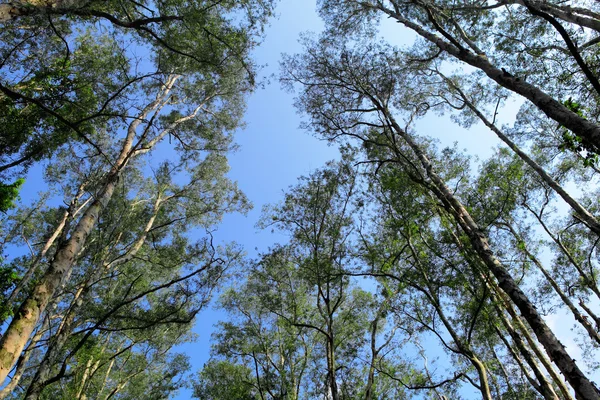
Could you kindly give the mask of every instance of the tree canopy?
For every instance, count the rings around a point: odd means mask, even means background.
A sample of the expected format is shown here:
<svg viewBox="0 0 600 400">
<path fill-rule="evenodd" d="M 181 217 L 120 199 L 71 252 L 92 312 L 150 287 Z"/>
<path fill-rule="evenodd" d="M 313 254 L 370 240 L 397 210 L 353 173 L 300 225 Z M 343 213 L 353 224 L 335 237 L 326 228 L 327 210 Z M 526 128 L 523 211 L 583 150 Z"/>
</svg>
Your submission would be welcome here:
<svg viewBox="0 0 600 400">
<path fill-rule="evenodd" d="M 263 209 L 257 228 L 278 233 L 279 242 L 252 251 L 230 241 L 221 241 L 215 231 L 226 214 L 248 212 L 251 202 L 230 177 L 227 156 L 236 147 L 233 134 L 242 124 L 248 95 L 257 87 L 257 67 L 252 55 L 276 6 L 272 0 L 215 1 L 191 0 L 112 1 L 30 0 L 0 3 L 0 250 L 0 378 L 0 399 L 167 399 L 188 387 L 195 398 L 208 400 L 393 399 L 599 399 L 600 293 L 598 280 L 600 116 L 600 9 L 597 2 L 518 0 L 318 0 L 324 30 L 300 37 L 301 51 L 282 56 L 280 82 L 293 94 L 305 131 L 339 148 L 339 158 L 307 173 Z M 191 358 L 179 346 L 194 342 L 193 327 L 209 304 L 215 304 L 222 317 L 213 330 L 209 361 L 191 376 Z M 489 130 L 499 141 L 491 157 L 481 159 L 455 146 L 441 146 L 438 140 L 452 122 L 460 130 Z M 43 169 L 44 192 L 31 202 L 20 202 L 18 193 L 30 169 Z M 412 44 L 397 46 L 399 36 L 415 38 Z M 505 115 L 515 101 L 520 109 L 513 117 Z M 395 21 L 394 28 L 380 29 L 382 20 Z"/>
</svg>

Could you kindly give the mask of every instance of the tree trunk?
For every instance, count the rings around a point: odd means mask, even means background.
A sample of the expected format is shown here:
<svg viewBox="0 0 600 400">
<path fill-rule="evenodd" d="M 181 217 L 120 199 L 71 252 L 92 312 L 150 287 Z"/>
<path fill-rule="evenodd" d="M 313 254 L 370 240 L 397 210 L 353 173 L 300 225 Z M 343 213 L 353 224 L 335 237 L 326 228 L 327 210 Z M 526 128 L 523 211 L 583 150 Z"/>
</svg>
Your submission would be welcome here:
<svg viewBox="0 0 600 400">
<path fill-rule="evenodd" d="M 107 386 L 109 380 L 109 376 L 111 372 L 115 362 L 116 358 L 112 358 L 106 370 L 102 385 L 98 391 L 98 398 L 102 398 L 102 394 Z"/>
<path fill-rule="evenodd" d="M 331 395 L 331 400 L 339 400 L 339 396 L 337 383 L 336 378 L 335 363 L 333 343 L 333 340 L 331 340 L 331 336 L 328 336 L 326 345 L 327 357 L 328 381 L 328 389 Z"/>
<path fill-rule="evenodd" d="M 569 308 L 577 322 L 579 322 L 586 330 L 591 339 L 596 342 L 597 345 L 600 345 L 600 336 L 589 321 L 588 321 L 586 316 L 583 316 L 579 310 L 562 290 L 558 284 L 548 272 L 537 258 L 524 246 L 523 251 L 527 256 L 542 273 L 548 281 L 554 290 L 559 296 L 565 305 Z M 524 243 L 513 227 L 508 224 L 505 224 L 516 239 Z"/>
<path fill-rule="evenodd" d="M 498 301 L 503 305 L 505 309 L 511 317 L 517 328 L 511 328 L 519 338 L 523 336 L 538 359 L 551 376 L 554 382 L 559 388 L 564 398 L 568 400 L 572 400 L 573 398 L 564 382 L 554 369 L 552 365 L 531 335 L 529 331 L 515 310 L 512 304 L 506 298 L 506 296 L 492 280 L 489 281 L 491 289 L 497 296 Z"/>
<path fill-rule="evenodd" d="M 600 299 L 600 291 L 596 283 L 596 280 L 586 274 L 581 265 L 575 260 L 573 256 L 570 252 L 564 245 L 557 234 L 552 233 L 547 225 L 542 218 L 541 214 L 539 215 L 528 205 L 525 203 L 522 205 L 527 209 L 533 214 L 540 224 L 544 230 L 548 235 L 560 249 L 577 271 L 582 279 L 585 286 L 589 289 Z"/>
<path fill-rule="evenodd" d="M 587 15 L 577 12 L 580 9 L 568 6 L 560 6 L 542 1 L 530 1 L 526 2 L 522 0 L 501 0 L 500 3 L 507 4 L 518 4 L 527 7 L 527 3 L 539 10 L 548 13 L 554 17 L 573 24 L 576 24 L 582 27 L 586 27 L 600 32 L 600 15 L 594 13 L 589 10 L 585 10 Z"/>
<path fill-rule="evenodd" d="M 75 255 L 79 253 L 89 235 L 97 222 L 100 213 L 111 198 L 118 181 L 118 174 L 110 176 L 101 193 L 85 212 L 73 232 L 69 240 L 63 243 L 58 249 L 49 269 L 34 288 L 32 294 L 23 303 L 0 341 L 0 381 L 4 381 L 10 370 L 20 355 L 38 321 L 56 290 L 63 283 L 63 279 L 69 272 L 75 260 Z"/>
<path fill-rule="evenodd" d="M 30 337 L 41 315 L 58 288 L 64 283 L 65 277 L 69 275 L 74 264 L 75 259 L 85 244 L 87 238 L 96 225 L 100 215 L 110 200 L 117 185 L 122 171 L 132 157 L 137 154 L 134 148 L 134 142 L 138 127 L 150 113 L 160 108 L 167 99 L 179 75 L 171 75 L 157 94 L 156 98 L 146 106 L 128 126 L 126 137 L 123 141 L 119 155 L 105 177 L 102 188 L 92 203 L 84 213 L 68 239 L 59 246 L 48 270 L 33 289 L 32 293 L 23 303 L 0 341 L 0 382 L 4 382 L 13 365 L 17 360 Z M 154 138 L 150 143 L 155 144 L 180 122 L 193 118 L 199 110 L 199 106 L 193 113 L 176 121 Z"/>
<path fill-rule="evenodd" d="M 8 3 L 0 4 L 0 23 L 7 22 L 23 16 L 39 14 L 43 14 L 49 9 L 71 7 L 76 6 L 77 2 L 76 0 L 14 0 Z M 85 3 L 81 3 L 83 6 Z"/>
<path fill-rule="evenodd" d="M 484 54 L 476 54 L 464 48 L 460 48 L 425 29 L 420 25 L 404 17 L 400 13 L 386 7 L 380 2 L 376 5 L 362 3 L 367 7 L 380 11 L 407 27 L 451 56 L 483 72 L 491 79 L 503 87 L 524 97 L 530 101 L 548 116 L 580 137 L 588 144 L 593 147 L 596 152 L 600 152 L 600 126 L 588 120 L 569 109 L 564 105 L 537 87 L 519 78 L 509 74 L 492 64 Z M 582 390 L 597 399 L 598 395 L 592 385 L 584 382 L 587 378 L 579 382 L 579 373 L 575 371 L 569 373 L 570 376 L 573 372 L 574 383 L 585 386 Z"/>
<path fill-rule="evenodd" d="M 378 321 L 378 315 L 372 322 L 371 325 L 370 345 L 371 355 L 371 361 L 369 367 L 366 387 L 365 388 L 365 400 L 372 400 L 373 396 L 372 390 L 373 392 L 375 369 L 375 364 L 377 360 L 378 354 L 376 343 L 376 337 Z"/>
<path fill-rule="evenodd" d="M 459 94 L 469 109 L 471 109 L 487 127 L 495 133 L 500 140 L 501 140 L 523 160 L 528 165 L 537 173 L 539 177 L 563 199 L 587 226 L 592 231 L 600 236 L 600 222 L 584 207 L 576 200 L 538 164 L 523 151 L 499 129 L 483 115 L 459 88 L 444 76 L 442 75 L 446 82 L 454 88 Z"/>
<path fill-rule="evenodd" d="M 26 400 L 37 400 L 47 385 L 47 380 L 58 356 L 71 335 L 74 328 L 73 323 L 79 309 L 84 303 L 88 296 L 93 284 L 105 274 L 116 266 L 125 263 L 133 258 L 139 251 L 145 242 L 148 234 L 153 226 L 162 204 L 162 200 L 159 193 L 154 204 L 153 212 L 140 235 L 127 252 L 114 260 L 106 263 L 96 269 L 77 291 L 72 301 L 72 305 L 68 310 L 53 338 L 51 339 L 47 350 L 26 393 Z"/>
<path fill-rule="evenodd" d="M 536 380 L 532 378 L 523 362 L 515 350 L 497 326 L 495 329 L 502 342 L 503 342 L 511 355 L 518 365 L 527 380 L 536 391 L 543 395 L 542 389 L 540 385 Z M 537 369 L 533 369 L 535 374 L 537 375 L 536 371 L 539 372 L 539 368 L 535 368 Z M 533 364 L 537 366 L 534 360 L 532 359 Z"/>
<path fill-rule="evenodd" d="M 75 399 L 76 400 L 82 400 L 82 395 L 84 395 L 84 389 L 91 371 L 93 358 L 89 358 L 87 362 L 84 371 Z"/>
<path fill-rule="evenodd" d="M 579 302 L 579 304 L 594 321 L 596 326 L 595 325 L 596 331 L 600 331 L 600 317 L 599 317 L 588 308 L 584 301 L 580 297 Z"/>
<path fill-rule="evenodd" d="M 26 371 L 27 363 L 32 353 L 32 351 L 36 346 L 38 342 L 42 337 L 45 329 L 39 329 L 37 333 L 33 337 L 30 342 L 27 348 L 23 353 L 16 364 L 16 368 L 15 372 L 10 381 L 0 392 L 0 400 L 4 399 L 16 388 L 20 381 L 22 377 L 24 372 Z M 45 327 L 48 324 L 44 324 Z"/>
<path fill-rule="evenodd" d="M 513 340 L 513 342 L 532 370 L 539 384 L 537 385 L 533 385 L 544 398 L 550 400 L 560 400 L 550 382 L 543 373 L 532 354 L 527 348 L 521 337 L 505 315 L 503 310 L 496 304 L 496 309 L 501 320 L 506 330 Z M 513 352 L 512 348 L 500 330 L 496 328 L 498 335 L 505 344 L 510 352 Z M 502 300 L 496 299 L 497 303 L 502 304 Z M 513 357 L 519 362 L 515 353 Z M 520 368 L 524 369 L 523 366 Z"/>
<path fill-rule="evenodd" d="M 424 294 L 425 294 L 429 301 L 436 311 L 442 323 L 450 335 L 458 350 L 456 352 L 461 354 L 468 359 L 478 373 L 480 391 L 484 400 L 493 400 L 487 375 L 487 369 L 485 365 L 477 356 L 469 344 L 462 340 L 454 328 L 453 324 L 448 320 L 436 293 L 436 288 L 431 285 L 431 281 L 425 269 L 421 263 L 419 258 L 418 253 L 412 244 L 409 237 L 407 241 L 412 257 L 427 285 L 427 289 L 421 287 L 414 283 L 407 283 L 417 289 Z"/>
<path fill-rule="evenodd" d="M 491 345 L 491 350 L 495 360 L 497 362 L 503 377 L 506 384 L 507 390 L 510 394 L 511 396 L 515 396 L 515 391 L 511 382 L 508 371 L 507 371 L 495 350 Z M 498 398 L 501 398 L 501 395 L 499 393 Z"/>
<path fill-rule="evenodd" d="M 494 275 L 498 282 L 499 287 L 507 294 L 529 324 L 550 357 L 555 363 L 582 400 L 600 400 L 600 395 L 591 382 L 570 356 L 562 344 L 547 325 L 534 305 L 520 288 L 514 279 L 495 256 L 489 244 L 488 238 L 463 205 L 456 197 L 437 173 L 429 160 L 420 147 L 398 124 L 392 116 L 389 110 L 376 99 L 371 96 L 371 100 L 387 120 L 391 129 L 407 143 L 419 160 L 432 184 L 429 188 L 443 204 L 446 209 L 453 217 L 468 237 L 472 246 L 490 272 Z M 399 152 L 396 146 L 394 151 Z"/>
<path fill-rule="evenodd" d="M 9 296 L 6 301 L 8 305 L 12 304 L 22 289 L 22 288 L 26 286 L 34 275 L 46 254 L 55 242 L 64 231 L 68 223 L 69 218 L 73 219 L 81 210 L 87 204 L 90 199 L 84 202 L 82 206 L 77 208 L 78 200 L 83 196 L 86 183 L 80 185 L 78 192 L 71 201 L 68 209 L 64 211 L 63 215 L 61 219 L 53 232 L 46 241 L 43 248 L 36 257 L 27 271 Z"/>
</svg>

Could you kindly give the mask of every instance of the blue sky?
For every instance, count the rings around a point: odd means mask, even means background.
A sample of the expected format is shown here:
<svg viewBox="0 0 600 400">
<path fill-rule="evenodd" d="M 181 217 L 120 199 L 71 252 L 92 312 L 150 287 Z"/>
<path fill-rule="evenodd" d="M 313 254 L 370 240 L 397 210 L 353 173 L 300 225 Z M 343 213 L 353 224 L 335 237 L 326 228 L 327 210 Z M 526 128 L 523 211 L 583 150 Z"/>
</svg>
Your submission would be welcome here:
<svg viewBox="0 0 600 400">
<path fill-rule="evenodd" d="M 285 240 L 282 236 L 261 230 L 256 227 L 263 206 L 280 201 L 286 189 L 295 183 L 298 177 L 314 171 L 327 161 L 338 157 L 337 149 L 299 129 L 301 119 L 293 105 L 293 94 L 283 91 L 278 83 L 279 62 L 282 53 L 295 53 L 302 50 L 298 42 L 300 33 L 308 30 L 318 32 L 323 25 L 317 15 L 314 1 L 281 0 L 277 10 L 277 18 L 273 19 L 266 33 L 265 39 L 254 55 L 256 62 L 264 67 L 261 74 L 270 82 L 264 88 L 258 90 L 248 98 L 248 109 L 245 117 L 246 127 L 236 134 L 236 141 L 240 146 L 238 151 L 229 157 L 231 168 L 230 176 L 255 206 L 247 215 L 227 215 L 215 234 L 215 238 L 222 242 L 234 241 L 242 245 L 250 257 L 257 254 L 256 248 L 263 252 L 275 242 Z M 210 356 L 210 335 L 216 322 L 226 316 L 214 309 L 208 309 L 198 315 L 194 331 L 200 336 L 197 342 L 181 346 L 180 351 L 184 351 L 191 359 L 193 370 L 198 371 Z M 176 399 L 188 399 L 191 395 L 191 390 L 180 391 Z"/>
<path fill-rule="evenodd" d="M 270 83 L 249 97 L 245 129 L 239 131 L 235 138 L 241 149 L 230 156 L 231 171 L 229 176 L 237 182 L 255 207 L 246 215 L 227 215 L 215 235 L 218 240 L 223 242 L 234 241 L 242 245 L 251 257 L 266 250 L 272 244 L 286 239 L 268 230 L 262 231 L 255 226 L 261 214 L 262 206 L 282 201 L 285 190 L 296 182 L 298 177 L 309 173 L 319 168 L 327 161 L 338 157 L 337 148 L 317 139 L 299 127 L 302 119 L 293 106 L 294 95 L 283 90 L 278 82 L 279 62 L 283 53 L 291 54 L 301 52 L 302 48 L 298 41 L 301 33 L 309 31 L 317 33 L 322 29 L 323 24 L 316 12 L 315 0 L 281 0 L 277 10 L 277 18 L 273 19 L 266 33 L 265 40 L 255 52 L 255 60 L 260 65 L 266 65 L 262 72 L 263 76 L 270 77 Z M 479 127 L 466 131 L 453 124 L 449 118 L 429 117 L 418 123 L 418 131 L 424 135 L 439 138 L 442 146 L 451 146 L 457 140 L 459 149 L 466 148 L 470 154 L 478 154 L 482 159 L 492 154 L 492 149 L 498 142 L 489 130 Z M 216 309 L 208 309 L 198 315 L 194 331 L 200 336 L 197 342 L 179 347 L 190 357 L 194 371 L 198 371 L 210 356 L 210 337 L 215 323 L 226 316 Z M 410 32 L 391 22 L 383 21 L 380 34 L 395 45 L 410 44 L 414 37 Z M 192 392 L 184 389 L 175 399 L 189 399 Z"/>
</svg>

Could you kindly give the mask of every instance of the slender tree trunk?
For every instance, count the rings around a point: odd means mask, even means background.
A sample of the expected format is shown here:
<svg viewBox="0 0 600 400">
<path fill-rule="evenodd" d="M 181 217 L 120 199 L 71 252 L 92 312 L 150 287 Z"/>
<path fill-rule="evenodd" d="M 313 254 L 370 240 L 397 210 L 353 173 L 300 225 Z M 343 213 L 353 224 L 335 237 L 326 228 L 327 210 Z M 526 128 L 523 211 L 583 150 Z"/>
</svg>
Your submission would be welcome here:
<svg viewBox="0 0 600 400">
<path fill-rule="evenodd" d="M 487 369 L 484 364 L 479 358 L 474 355 L 468 358 L 475 367 L 478 374 L 483 399 L 487 400 L 487 399 L 491 400 L 492 398 L 491 392 L 487 375 Z"/>
<path fill-rule="evenodd" d="M 110 374 L 114 365 L 116 358 L 112 358 L 106 370 L 102 385 L 99 390 L 98 393 L 98 398 L 102 398 L 102 394 L 107 386 L 109 379 Z"/>
<path fill-rule="evenodd" d="M 491 400 L 493 399 L 490 388 L 488 378 L 487 369 L 485 365 L 476 355 L 472 350 L 469 345 L 464 342 L 454 330 L 451 323 L 448 321 L 439 303 L 434 299 L 433 304 L 445 327 L 448 331 L 453 339 L 461 354 L 466 357 L 473 366 L 477 372 L 479 380 L 479 387 L 483 400 Z"/>
<path fill-rule="evenodd" d="M 594 321 L 596 325 L 595 327 L 596 331 L 600 331 L 600 317 L 599 317 L 588 308 L 584 301 L 580 297 L 579 302 L 579 304 Z"/>
<path fill-rule="evenodd" d="M 501 140 L 523 160 L 528 165 L 537 173 L 539 177 L 563 199 L 587 226 L 592 231 L 600 236 L 600 222 L 582 205 L 575 199 L 537 163 L 526 153 L 522 150 L 499 129 L 490 121 L 475 106 L 462 91 L 462 90 L 447 78 L 440 74 L 444 79 L 453 89 L 457 91 L 469 109 L 471 109 L 487 127 L 495 133 L 500 140 Z"/>
<path fill-rule="evenodd" d="M 551 384 L 543 373 L 536 361 L 519 334 L 512 325 L 505 315 L 503 310 L 497 305 L 496 306 L 497 312 L 506 330 L 512 338 L 513 342 L 532 370 L 539 384 L 533 385 L 544 398 L 550 400 L 560 400 Z M 513 351 L 512 347 L 504 337 L 503 333 L 496 327 L 499 336 L 511 352 Z M 502 304 L 502 300 L 496 299 L 497 303 Z"/>
<path fill-rule="evenodd" d="M 339 395 L 336 377 L 335 363 L 334 346 L 332 336 L 328 336 L 326 344 L 327 358 L 328 380 L 328 390 L 330 390 L 331 396 L 331 400 L 339 400 Z M 331 335 L 331 332 L 328 333 Z"/>
<path fill-rule="evenodd" d="M 365 388 L 365 400 L 372 400 L 373 396 L 372 390 L 373 391 L 375 371 L 375 364 L 377 360 L 378 354 L 376 343 L 376 336 L 377 330 L 378 320 L 377 318 L 371 322 L 370 348 L 371 350 L 371 361 L 369 367 L 366 387 Z"/>
<path fill-rule="evenodd" d="M 43 14 L 47 9 L 69 7 L 77 6 L 78 0 L 13 0 L 11 2 L 0 4 L 0 23 L 7 22 L 26 15 Z M 86 2 L 79 2 L 83 5 Z"/>
<path fill-rule="evenodd" d="M 379 358 L 380 352 L 393 340 L 395 329 L 390 333 L 388 338 L 381 346 L 377 346 L 376 340 L 379 327 L 379 323 L 384 314 L 386 307 L 388 306 L 389 300 L 392 296 L 382 302 L 378 309 L 374 319 L 371 321 L 370 340 L 371 362 L 369 363 L 369 367 L 366 386 L 365 389 L 365 400 L 372 400 L 374 395 L 375 381 L 376 364 Z"/>
<path fill-rule="evenodd" d="M 394 10 L 384 6 L 382 1 L 378 0 L 375 5 L 367 2 L 357 1 L 367 8 L 379 11 L 394 19 L 420 36 L 451 56 L 483 72 L 491 79 L 501 86 L 526 98 L 542 111 L 549 117 L 576 134 L 597 151 L 600 152 L 600 125 L 588 120 L 572 111 L 539 88 L 517 77 L 512 76 L 490 62 L 484 53 L 478 54 L 445 40 L 414 22 L 401 15 L 398 10 Z M 577 377 L 578 386 L 582 387 L 582 391 L 596 399 L 599 397 L 592 385 L 584 382 L 587 378 L 580 382 Z M 580 375 L 575 370 L 573 378 Z"/>
<path fill-rule="evenodd" d="M 503 342 L 511 355 L 516 362 L 525 377 L 532 387 L 541 394 L 543 395 L 542 389 L 539 383 L 535 379 L 530 376 L 529 372 L 521 359 L 519 355 L 511 345 L 499 328 L 495 326 L 495 329 L 502 342 Z M 536 370 L 539 371 L 539 368 Z"/>
<path fill-rule="evenodd" d="M 564 245 L 557 234 L 552 233 L 547 225 L 544 221 L 541 215 L 538 215 L 527 203 L 522 205 L 527 209 L 533 214 L 540 224 L 544 230 L 560 249 L 577 271 L 586 287 L 589 288 L 600 300 L 600 290 L 597 285 L 595 280 L 588 276 L 579 263 L 575 260 L 573 256 L 570 252 Z"/>
<path fill-rule="evenodd" d="M 140 235 L 127 252 L 119 257 L 98 267 L 79 288 L 76 292 L 71 305 L 54 336 L 51 340 L 47 350 L 26 393 L 25 400 L 34 400 L 38 399 L 46 385 L 52 368 L 55 364 L 59 355 L 74 329 L 73 322 L 79 310 L 84 303 L 88 296 L 93 284 L 105 274 L 117 266 L 125 263 L 132 259 L 139 251 L 145 242 L 148 234 L 152 228 L 163 203 L 159 193 L 154 204 L 153 212 Z"/>
<path fill-rule="evenodd" d="M 500 304 L 502 304 L 511 317 L 517 328 L 511 328 L 514 330 L 516 337 L 524 337 L 537 358 L 542 364 L 552 378 L 554 382 L 559 388 L 564 398 L 568 400 L 572 400 L 573 398 L 563 380 L 557 373 L 550 362 L 531 335 L 529 331 L 512 305 L 508 300 L 505 295 L 493 281 L 489 280 L 490 285 Z"/>
<path fill-rule="evenodd" d="M 567 6 L 560 6 L 542 1 L 528 1 L 526 2 L 522 0 L 501 0 L 500 2 L 504 4 L 518 4 L 527 7 L 528 4 L 541 11 L 548 13 L 554 17 L 580 26 L 589 28 L 600 32 L 600 14 L 593 13 L 591 10 L 586 10 L 579 8 Z"/>
<path fill-rule="evenodd" d="M 492 347 L 491 351 L 492 350 L 495 360 L 496 360 L 501 371 L 507 387 L 507 391 L 513 396 L 514 396 L 515 392 L 513 385 L 509 376 L 509 374 L 500 358 L 493 347 Z"/>
<path fill-rule="evenodd" d="M 75 399 L 77 400 L 81 400 L 82 394 L 84 393 L 84 389 L 86 384 L 92 368 L 91 363 L 92 365 L 93 358 L 89 358 L 87 362 L 84 371 Z"/>
<path fill-rule="evenodd" d="M 43 247 L 17 285 L 6 300 L 6 304 L 12 304 L 20 292 L 31 280 L 48 251 L 63 232 L 69 218 L 74 218 L 83 209 L 90 199 L 87 200 L 84 204 L 79 207 L 77 207 L 79 200 L 83 196 L 86 183 L 80 185 L 78 192 L 71 201 L 68 209 L 64 211 L 63 215 L 61 219 L 53 232 L 47 240 Z"/>
<path fill-rule="evenodd" d="M 129 124 L 127 135 L 123 142 L 120 153 L 114 164 L 106 176 L 102 188 L 92 203 L 83 214 L 70 237 L 59 246 L 48 270 L 32 290 L 32 294 L 26 299 L 13 319 L 4 335 L 0 340 L 0 382 L 3 382 L 14 364 L 17 360 L 30 337 L 41 315 L 53 296 L 73 267 L 75 259 L 85 244 L 87 238 L 96 225 L 100 215 L 110 200 L 117 185 L 122 171 L 127 164 L 131 156 L 138 126 L 142 123 L 148 114 L 159 108 L 164 101 L 168 99 L 168 95 L 179 76 L 171 76 L 158 94 L 155 100 L 146 106 L 134 121 Z M 169 132 L 165 130 L 158 137 L 163 137 Z"/>
<path fill-rule="evenodd" d="M 523 251 L 527 256 L 542 273 L 554 290 L 559 296 L 565 305 L 569 308 L 577 322 L 579 322 L 586 330 L 591 339 L 596 342 L 597 345 L 600 345 L 600 336 L 589 321 L 588 322 L 587 317 L 583 316 L 579 310 L 562 290 L 558 284 L 543 266 L 539 260 L 530 252 L 525 245 L 523 245 Z M 524 243 L 519 235 L 510 224 L 504 224 L 510 231 L 517 240 L 524 244 Z"/>
<path fill-rule="evenodd" d="M 23 375 L 26 370 L 27 364 L 34 348 L 42 337 L 46 329 L 39 329 L 33 337 L 30 342 L 26 349 L 21 356 L 17 362 L 14 374 L 11 379 L 9 383 L 0 391 L 0 400 L 5 399 L 8 395 L 12 393 L 19 383 Z M 48 325 L 46 323 L 44 326 Z"/>
<path fill-rule="evenodd" d="M 498 399 L 503 397 L 503 393 L 504 393 L 500 385 L 499 379 L 502 374 L 502 378 L 505 378 L 504 372 L 507 372 L 501 370 L 501 374 L 494 374 L 496 373 L 494 373 L 490 374 L 490 383 L 491 381 L 490 387 L 494 389 L 494 398 Z M 495 356 L 494 355 L 494 360 L 497 360 Z M 507 388 L 507 392 L 511 390 Z"/>
<path fill-rule="evenodd" d="M 477 356 L 469 344 L 464 341 L 455 330 L 453 324 L 448 320 L 440 303 L 439 299 L 436 295 L 436 289 L 432 287 L 431 282 L 427 273 L 420 261 L 418 254 L 408 237 L 408 246 L 411 251 L 414 261 L 427 285 L 427 289 L 421 287 L 413 283 L 408 283 L 427 296 L 430 303 L 435 309 L 442 322 L 458 349 L 458 352 L 468 359 L 478 373 L 480 391 L 484 400 L 492 400 L 492 397 L 487 374 L 487 369 L 485 365 Z"/>
<path fill-rule="evenodd" d="M 490 272 L 494 275 L 498 282 L 499 287 L 506 293 L 519 310 L 529 324 L 550 357 L 555 363 L 582 400 L 600 400 L 600 395 L 591 382 L 570 356 L 563 345 L 547 325 L 534 305 L 520 288 L 514 279 L 494 254 L 489 244 L 488 238 L 463 205 L 455 196 L 438 174 L 420 146 L 397 123 L 387 107 L 371 96 L 371 100 L 387 120 L 391 129 L 407 143 L 419 160 L 433 186 L 429 187 L 443 204 L 469 238 L 472 246 Z M 399 152 L 396 146 L 393 151 Z M 402 162 L 401 158 L 397 161 Z"/>
</svg>

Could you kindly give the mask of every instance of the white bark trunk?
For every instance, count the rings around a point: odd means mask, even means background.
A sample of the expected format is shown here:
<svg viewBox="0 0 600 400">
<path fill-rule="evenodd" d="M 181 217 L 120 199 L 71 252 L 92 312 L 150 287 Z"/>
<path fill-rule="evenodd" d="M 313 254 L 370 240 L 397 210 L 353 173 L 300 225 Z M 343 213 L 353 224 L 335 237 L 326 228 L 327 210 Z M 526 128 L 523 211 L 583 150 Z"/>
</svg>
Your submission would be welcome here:
<svg viewBox="0 0 600 400">
<path fill-rule="evenodd" d="M 122 144 L 119 156 L 106 176 L 104 185 L 94 201 L 84 213 L 69 238 L 57 250 L 53 260 L 47 272 L 33 289 L 32 293 L 23 303 L 0 341 L 0 382 L 4 382 L 8 374 L 18 359 L 25 345 L 29 339 L 41 315 L 45 310 L 50 300 L 70 272 L 76 257 L 84 246 L 87 238 L 96 225 L 100 215 L 112 197 L 122 171 L 132 156 L 134 150 L 133 146 L 138 126 L 144 121 L 148 114 L 159 108 L 166 101 L 173 87 L 179 76 L 174 75 L 169 77 L 166 83 L 157 94 L 156 99 L 146 106 L 134 121 L 129 124 L 127 135 Z"/>
</svg>

